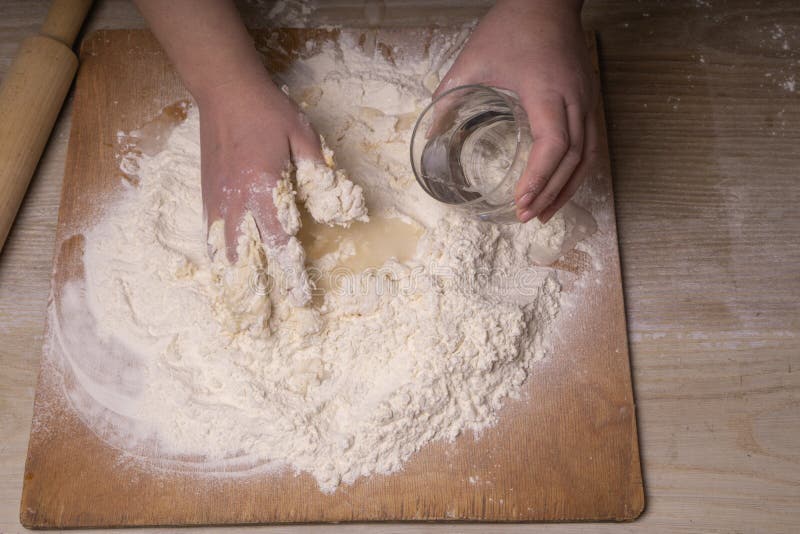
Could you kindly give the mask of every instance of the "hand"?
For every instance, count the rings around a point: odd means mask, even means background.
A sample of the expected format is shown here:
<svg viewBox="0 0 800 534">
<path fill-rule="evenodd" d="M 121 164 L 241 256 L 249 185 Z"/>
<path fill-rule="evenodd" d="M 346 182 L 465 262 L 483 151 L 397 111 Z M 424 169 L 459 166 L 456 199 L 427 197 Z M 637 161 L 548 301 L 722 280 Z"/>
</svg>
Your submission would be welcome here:
<svg viewBox="0 0 800 534">
<path fill-rule="evenodd" d="M 177 69 L 186 87 L 199 105 L 201 126 L 202 190 L 206 222 L 209 226 L 219 219 L 224 220 L 226 255 L 231 263 L 236 262 L 239 226 L 247 212 L 251 212 L 262 241 L 284 275 L 290 297 L 295 305 L 303 305 L 310 296 L 301 247 L 296 239 L 291 237 L 279 222 L 272 195 L 283 171 L 292 159 L 323 160 L 318 138 L 300 112 L 270 80 L 248 32 L 231 1 L 211 0 L 134 0 Z"/>
<path fill-rule="evenodd" d="M 246 212 L 252 212 L 263 242 L 269 247 L 277 248 L 287 244 L 290 237 L 279 222 L 273 202 L 272 191 L 290 162 L 301 159 L 322 160 L 319 137 L 292 101 L 284 94 L 265 75 L 252 80 L 237 80 L 206 91 L 198 98 L 201 126 L 202 191 L 206 221 L 209 226 L 216 220 L 223 219 L 225 224 L 225 237 L 228 260 L 235 263 L 239 225 Z"/>
<path fill-rule="evenodd" d="M 569 199 L 583 182 L 595 162 L 597 149 L 597 124 L 594 111 L 598 100 L 599 86 L 591 64 L 580 20 L 580 0 L 499 0 L 480 23 L 434 95 L 456 86 L 477 83 L 508 89 L 517 93 L 531 123 L 533 143 L 526 167 L 516 187 L 515 199 L 517 218 L 524 223 L 538 216 L 543 223 L 550 219 Z"/>
</svg>

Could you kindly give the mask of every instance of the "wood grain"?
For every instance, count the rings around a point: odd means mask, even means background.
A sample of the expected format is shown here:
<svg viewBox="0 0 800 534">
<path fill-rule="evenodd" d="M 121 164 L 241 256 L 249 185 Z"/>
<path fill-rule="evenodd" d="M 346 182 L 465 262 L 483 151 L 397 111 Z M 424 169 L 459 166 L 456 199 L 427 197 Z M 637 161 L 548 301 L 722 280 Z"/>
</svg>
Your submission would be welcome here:
<svg viewBox="0 0 800 534">
<path fill-rule="evenodd" d="M 585 23 L 599 32 L 632 360 L 648 502 L 644 515 L 632 524 L 469 525 L 359 524 L 296 527 L 226 528 L 229 534 L 327 532 L 395 534 L 418 532 L 499 534 L 513 532 L 579 533 L 618 532 L 670 533 L 691 532 L 795 533 L 800 520 L 800 457 L 796 456 L 800 430 L 797 402 L 800 385 L 800 330 L 796 310 L 800 298 L 797 170 L 800 166 L 800 97 L 779 85 L 798 68 L 800 13 L 794 0 L 669 1 L 586 0 Z M 55 130 L 0 260 L 0 533 L 25 532 L 17 519 L 50 274 L 59 198 L 72 107 L 69 103 Z M 453 2 L 387 1 L 387 24 L 461 23 L 481 14 L 491 0 Z M 6 71 L 21 39 L 38 30 L 50 3 L 46 0 L 8 0 L 0 5 L 0 77 Z M 143 27 L 143 22 L 128 0 L 97 1 L 88 23 L 89 29 Z M 365 25 L 363 10 L 348 0 L 316 2 L 308 24 Z M 254 3 L 241 6 L 252 27 L 264 26 L 267 7 Z M 776 25 L 784 29 L 790 49 L 771 37 Z M 216 532 L 220 529 L 181 529 L 185 532 Z M 175 532 L 171 529 L 150 529 L 153 533 Z"/>
<path fill-rule="evenodd" d="M 46 344 L 36 401 L 21 504 L 21 520 L 24 526 L 41 528 L 248 523 L 391 520 L 465 520 L 512 521 L 545 520 L 628 520 L 638 516 L 644 506 L 612 201 L 607 157 L 603 171 L 589 184 L 590 198 L 599 199 L 591 211 L 604 222 L 600 232 L 612 237 L 597 248 L 605 269 L 596 274 L 600 281 L 584 291 L 585 302 L 558 326 L 570 335 L 557 338 L 552 357 L 536 367 L 525 388 L 525 399 L 505 405 L 498 424 L 476 439 L 469 433 L 450 443 L 433 443 L 412 457 L 401 473 L 363 478 L 328 495 L 320 493 L 312 476 L 289 473 L 212 478 L 187 471 L 157 472 L 108 445 L 81 421 L 65 398 L 63 382 L 71 382 L 69 368 L 61 369 L 58 344 Z M 76 86 L 75 110 L 60 209 L 53 288 L 55 301 L 64 282 L 80 274 L 82 237 L 76 230 L 95 220 L 102 199 L 122 187 L 113 140 L 116 132 L 140 127 L 168 104 L 188 96 L 149 31 L 104 31 L 89 35 L 81 50 L 82 67 Z M 257 34 L 259 46 L 266 47 L 270 71 L 280 72 L 309 38 L 319 41 L 336 40 L 340 31 L 295 30 Z M 376 38 L 388 50 L 426 42 L 430 29 L 380 30 Z"/>
</svg>

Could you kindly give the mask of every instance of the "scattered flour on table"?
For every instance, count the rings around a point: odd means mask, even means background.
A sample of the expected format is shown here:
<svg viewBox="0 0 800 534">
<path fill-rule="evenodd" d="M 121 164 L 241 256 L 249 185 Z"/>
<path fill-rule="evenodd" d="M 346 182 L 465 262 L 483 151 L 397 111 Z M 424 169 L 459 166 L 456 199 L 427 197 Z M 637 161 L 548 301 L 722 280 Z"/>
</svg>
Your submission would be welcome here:
<svg viewBox="0 0 800 534">
<path fill-rule="evenodd" d="M 350 179 L 334 167 L 330 150 L 327 165 L 299 162 L 295 173 L 288 171 L 272 194 L 279 218 L 290 239 L 279 254 L 261 245 L 253 216 L 243 220 L 236 264 L 227 263 L 221 224 L 213 223 L 206 243 L 200 187 L 199 118 L 192 106 L 185 121 L 174 129 L 161 153 L 134 155 L 138 183 L 128 185 L 95 226 L 84 231 L 84 276 L 65 285 L 55 305 L 57 341 L 73 383 L 67 389 L 74 406 L 96 433 L 114 445 L 157 464 L 217 473 L 286 466 L 313 475 L 324 492 L 368 474 L 396 472 L 414 452 L 435 440 L 451 440 L 466 430 L 479 431 L 494 423 L 505 400 L 519 395 L 524 381 L 548 350 L 548 333 L 562 296 L 555 270 L 532 265 L 536 261 L 556 259 L 575 238 L 575 217 L 560 213 L 548 224 L 498 226 L 475 221 L 428 198 L 415 182 L 408 161 L 408 143 L 413 120 L 429 99 L 431 81 L 447 68 L 458 43 L 435 35 L 425 61 L 404 61 L 401 49 L 390 62 L 379 53 L 366 54 L 344 33 L 338 46 L 328 42 L 297 62 L 285 80 L 293 96 L 327 140 Z M 354 273 L 312 305 L 301 306 L 305 272 L 287 280 L 281 266 L 306 258 L 295 235 L 300 225 L 295 200 L 302 200 L 315 219 L 333 225 L 369 224 L 365 205 L 372 215 L 411 221 L 425 229 L 412 260 L 388 259 L 380 268 Z M 339 258 L 354 253 L 344 247 L 311 263 L 326 274 L 334 270 Z M 287 179 L 295 174 L 297 194 Z"/>
</svg>

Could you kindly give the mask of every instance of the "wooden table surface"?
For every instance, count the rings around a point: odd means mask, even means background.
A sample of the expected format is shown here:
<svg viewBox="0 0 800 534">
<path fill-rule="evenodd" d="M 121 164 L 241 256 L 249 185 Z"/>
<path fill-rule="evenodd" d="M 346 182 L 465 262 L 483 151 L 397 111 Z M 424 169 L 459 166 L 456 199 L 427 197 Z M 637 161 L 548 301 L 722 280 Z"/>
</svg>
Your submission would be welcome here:
<svg viewBox="0 0 800 534">
<path fill-rule="evenodd" d="M 629 525 L 476 525 L 380 524 L 229 529 L 225 532 L 487 532 L 795 532 L 800 520 L 800 203 L 800 5 L 795 1 L 662 0 L 588 1 L 584 13 L 588 27 L 598 30 L 611 149 L 647 504 L 643 518 Z M 57 211 L 71 111 L 66 105 L 0 260 L 0 533 L 23 531 L 17 516 L 51 268 Z M 20 40 L 37 29 L 46 12 L 47 2 L 5 0 L 0 7 L 0 77 L 6 72 Z M 387 23 L 463 22 L 481 13 L 488 2 L 426 1 L 387 2 Z M 364 9 L 351 7 L 360 2 L 330 1 L 304 16 L 292 0 L 279 16 L 286 22 L 365 24 Z M 87 29 L 141 27 L 142 21 L 128 1 L 100 1 L 95 6 Z M 272 1 L 254 1 L 242 7 L 251 26 L 263 26 Z"/>
</svg>

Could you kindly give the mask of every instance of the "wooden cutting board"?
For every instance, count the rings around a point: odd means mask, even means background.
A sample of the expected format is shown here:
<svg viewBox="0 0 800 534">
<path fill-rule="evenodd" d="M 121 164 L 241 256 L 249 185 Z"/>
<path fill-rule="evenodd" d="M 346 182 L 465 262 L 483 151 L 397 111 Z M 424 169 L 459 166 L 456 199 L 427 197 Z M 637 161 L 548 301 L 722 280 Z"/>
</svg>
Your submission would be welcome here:
<svg viewBox="0 0 800 534">
<path fill-rule="evenodd" d="M 107 445 L 83 423 L 66 398 L 57 349 L 46 342 L 39 379 L 21 503 L 21 524 L 41 528 L 315 522 L 424 520 L 509 521 L 632 520 L 642 512 L 644 501 L 632 391 L 611 182 L 604 124 L 601 120 L 603 161 L 598 175 L 590 180 L 591 210 L 599 222 L 598 258 L 604 268 L 593 273 L 572 316 L 563 320 L 551 356 L 534 368 L 522 400 L 506 402 L 497 425 L 476 439 L 468 432 L 451 443 L 433 443 L 414 455 L 400 473 L 363 478 L 330 494 L 322 494 L 309 474 L 278 473 L 210 479 L 185 473 L 147 471 L 127 454 Z M 83 42 L 59 217 L 51 308 L 65 280 L 80 274 L 81 228 L 93 221 L 102 199 L 121 186 L 115 143 L 117 131 L 131 131 L 154 118 L 164 106 L 188 96 L 168 60 L 149 32 L 120 30 L 95 32 Z M 339 31 L 306 29 L 255 32 L 261 48 L 268 50 L 268 65 L 272 71 L 284 70 L 309 38 L 319 41 L 339 38 Z M 370 30 L 384 54 L 400 44 L 424 54 L 432 29 Z M 559 264 L 566 276 L 589 268 L 586 254 L 575 252 Z M 596 61 L 594 36 L 588 39 Z M 49 339 L 52 326 L 48 322 L 45 339 Z"/>
</svg>

